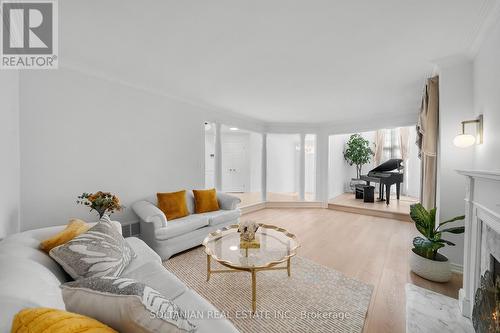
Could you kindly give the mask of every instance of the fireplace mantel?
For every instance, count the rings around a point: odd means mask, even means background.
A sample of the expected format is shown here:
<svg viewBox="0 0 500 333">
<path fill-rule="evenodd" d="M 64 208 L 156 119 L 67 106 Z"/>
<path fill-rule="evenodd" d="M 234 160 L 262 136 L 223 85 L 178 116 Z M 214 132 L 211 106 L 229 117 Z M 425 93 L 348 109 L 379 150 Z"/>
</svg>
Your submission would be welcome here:
<svg viewBox="0 0 500 333">
<path fill-rule="evenodd" d="M 491 180 L 496 181 L 500 181 L 500 171 L 470 170 L 457 170 L 458 173 L 462 175 L 474 178 L 481 179 Z"/>
<path fill-rule="evenodd" d="M 500 171 L 457 170 L 457 172 L 466 177 L 465 218 L 464 255 L 463 286 L 459 293 L 459 302 L 462 313 L 466 317 L 471 318 L 475 292 L 479 285 L 481 273 L 480 271 L 481 261 L 482 236 L 483 224 L 485 224 L 500 235 Z"/>
</svg>

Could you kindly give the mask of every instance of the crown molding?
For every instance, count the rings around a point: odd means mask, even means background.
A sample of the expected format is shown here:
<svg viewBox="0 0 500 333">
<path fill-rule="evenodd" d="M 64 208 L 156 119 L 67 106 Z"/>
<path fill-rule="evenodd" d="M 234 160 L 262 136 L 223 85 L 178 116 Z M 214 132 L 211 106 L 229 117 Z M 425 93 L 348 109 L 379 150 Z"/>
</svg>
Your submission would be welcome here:
<svg viewBox="0 0 500 333">
<path fill-rule="evenodd" d="M 486 0 L 481 7 L 479 11 L 478 18 L 475 25 L 470 34 L 468 34 L 464 40 L 463 52 L 444 57 L 442 58 L 434 59 L 430 62 L 435 65 L 434 70 L 434 74 L 439 74 L 440 69 L 457 65 L 461 65 L 473 62 L 482 44 L 490 32 L 500 20 L 500 0 Z"/>
<path fill-rule="evenodd" d="M 479 15 L 479 19 L 469 38 L 467 46 L 467 53 L 471 58 L 475 58 L 480 49 L 482 44 L 489 34 L 492 29 L 500 22 L 500 0 L 486 0 L 481 8 Z"/>
<path fill-rule="evenodd" d="M 322 126 L 322 130 L 328 135 L 337 134 L 347 134 L 355 132 L 359 132 L 377 130 L 383 128 L 391 128 L 416 125 L 418 117 L 418 109 L 416 106 L 414 110 L 410 110 L 406 112 L 392 113 L 380 114 L 369 117 L 354 119 L 349 119 L 339 122 L 331 122 Z"/>
<path fill-rule="evenodd" d="M 59 68 L 62 69 L 72 71 L 87 76 L 144 92 L 145 93 L 161 97 L 208 111 L 206 115 L 205 121 L 218 122 L 233 126 L 237 126 L 243 129 L 260 132 L 263 132 L 265 128 L 265 122 L 258 119 L 241 114 L 235 111 L 217 107 L 212 105 L 164 92 L 164 91 L 152 88 L 142 85 L 119 79 L 103 72 L 91 69 L 83 65 L 67 61 L 59 64 Z"/>
<path fill-rule="evenodd" d="M 315 133 L 338 134 L 375 130 L 380 128 L 404 126 L 412 125 L 416 123 L 416 112 L 384 114 L 361 119 L 354 118 L 331 122 L 323 123 L 298 123 L 276 122 L 267 122 L 254 118 L 246 116 L 234 111 L 221 108 L 189 99 L 131 82 L 119 79 L 101 71 L 91 69 L 83 65 L 67 61 L 59 65 L 60 69 L 76 72 L 83 75 L 102 80 L 123 86 L 141 91 L 148 94 L 158 96 L 178 102 L 196 107 L 207 111 L 206 117 L 206 121 L 216 122 L 231 126 L 236 126 L 242 129 L 263 133 L 293 133 L 302 134 Z"/>
<path fill-rule="evenodd" d="M 314 123 L 298 123 L 276 122 L 269 122 L 265 124 L 265 131 L 268 133 L 280 134 L 281 133 L 289 133 L 304 134 L 315 133 L 321 130 L 321 125 Z"/>
<path fill-rule="evenodd" d="M 457 65 L 463 65 L 468 63 L 472 63 L 473 59 L 472 56 L 468 53 L 458 53 L 460 54 L 456 54 L 441 58 L 435 59 L 432 61 L 436 66 L 434 70 L 434 74 L 439 75 L 442 68 L 445 68 Z"/>
<path fill-rule="evenodd" d="M 376 130 L 383 128 L 391 128 L 416 125 L 418 116 L 417 107 L 415 109 L 408 112 L 380 114 L 369 117 L 345 119 L 341 121 L 329 122 L 321 124 L 309 123 L 290 123 L 282 122 L 266 123 L 265 130 L 268 133 L 281 134 L 285 133 L 306 134 L 313 133 L 330 135 L 341 134 L 347 134 L 355 132 L 360 132 Z"/>
</svg>

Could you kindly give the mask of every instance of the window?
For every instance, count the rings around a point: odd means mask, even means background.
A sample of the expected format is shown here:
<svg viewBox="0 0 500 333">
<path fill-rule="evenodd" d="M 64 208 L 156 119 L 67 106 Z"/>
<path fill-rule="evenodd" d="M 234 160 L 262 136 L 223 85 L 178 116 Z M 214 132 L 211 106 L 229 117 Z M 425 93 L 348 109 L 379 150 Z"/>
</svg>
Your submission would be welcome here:
<svg viewBox="0 0 500 333">
<path fill-rule="evenodd" d="M 401 158 L 401 152 L 399 140 L 399 128 L 393 129 L 384 129 L 385 132 L 384 139 L 383 156 L 382 161 L 385 161 L 391 159 L 397 158 Z"/>
</svg>

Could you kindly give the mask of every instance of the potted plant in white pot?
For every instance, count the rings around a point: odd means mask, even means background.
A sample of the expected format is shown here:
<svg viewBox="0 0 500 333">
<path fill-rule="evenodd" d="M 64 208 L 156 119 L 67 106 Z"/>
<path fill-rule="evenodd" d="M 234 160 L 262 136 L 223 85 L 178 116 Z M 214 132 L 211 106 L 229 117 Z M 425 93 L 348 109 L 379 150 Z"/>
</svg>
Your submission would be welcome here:
<svg viewBox="0 0 500 333">
<path fill-rule="evenodd" d="M 447 257 L 437 251 L 446 245 L 454 246 L 455 244 L 442 238 L 443 233 L 461 234 L 465 231 L 463 226 L 443 228 L 446 224 L 464 219 L 466 216 L 458 216 L 440 223 L 436 226 L 435 218 L 436 216 L 436 207 L 428 211 L 419 203 L 411 205 L 410 210 L 410 215 L 417 229 L 424 237 L 417 236 L 413 240 L 414 247 L 411 254 L 410 261 L 410 268 L 416 274 L 426 279 L 437 282 L 446 282 L 450 280 L 451 276 L 451 269 L 449 261 Z"/>
</svg>

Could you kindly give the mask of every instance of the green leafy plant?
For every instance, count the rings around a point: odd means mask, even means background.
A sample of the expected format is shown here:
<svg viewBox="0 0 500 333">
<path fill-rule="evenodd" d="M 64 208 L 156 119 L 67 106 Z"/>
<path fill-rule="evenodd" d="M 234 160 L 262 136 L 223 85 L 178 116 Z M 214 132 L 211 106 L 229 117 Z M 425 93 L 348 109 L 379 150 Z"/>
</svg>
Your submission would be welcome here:
<svg viewBox="0 0 500 333">
<path fill-rule="evenodd" d="M 432 260 L 437 260 L 438 250 L 446 245 L 454 246 L 456 244 L 442 238 L 442 233 L 463 234 L 466 229 L 462 226 L 443 229 L 443 226 L 449 223 L 465 219 L 465 216 L 458 216 L 440 223 L 436 226 L 435 220 L 436 216 L 436 207 L 428 211 L 419 203 L 410 206 L 410 215 L 417 229 L 424 237 L 417 236 L 413 240 L 413 251 L 417 254 L 425 258 Z"/>
<path fill-rule="evenodd" d="M 371 158 L 374 154 L 373 150 L 370 147 L 370 142 L 364 138 L 359 134 L 354 134 L 350 136 L 349 140 L 346 144 L 346 147 L 344 151 L 344 159 L 351 165 L 356 165 L 357 177 L 359 180 L 361 173 L 363 165 L 369 163 L 371 160 Z"/>
</svg>

